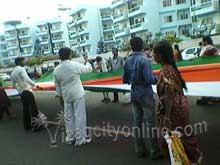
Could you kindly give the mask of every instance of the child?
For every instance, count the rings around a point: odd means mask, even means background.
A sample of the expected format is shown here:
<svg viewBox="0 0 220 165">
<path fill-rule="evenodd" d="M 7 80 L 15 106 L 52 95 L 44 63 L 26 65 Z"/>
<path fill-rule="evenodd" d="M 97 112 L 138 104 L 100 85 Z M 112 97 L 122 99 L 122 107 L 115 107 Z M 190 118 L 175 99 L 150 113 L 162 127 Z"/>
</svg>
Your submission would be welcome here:
<svg viewBox="0 0 220 165">
<path fill-rule="evenodd" d="M 8 107 L 10 106 L 10 101 L 3 87 L 3 85 L 1 81 L 0 84 L 0 119 L 2 119 L 3 113 L 6 112 L 10 119 L 11 118 L 12 118 L 11 112 L 10 114 Z"/>
</svg>

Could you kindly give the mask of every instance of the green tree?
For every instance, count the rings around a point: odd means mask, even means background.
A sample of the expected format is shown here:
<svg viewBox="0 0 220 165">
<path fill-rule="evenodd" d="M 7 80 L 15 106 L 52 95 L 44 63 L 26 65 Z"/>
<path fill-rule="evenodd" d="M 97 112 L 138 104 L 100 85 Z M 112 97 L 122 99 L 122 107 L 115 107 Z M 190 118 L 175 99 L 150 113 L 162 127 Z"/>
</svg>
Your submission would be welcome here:
<svg viewBox="0 0 220 165">
<path fill-rule="evenodd" d="M 180 39 L 182 38 L 177 37 L 174 35 L 168 35 L 164 38 L 167 40 L 172 44 L 175 43 L 179 43 L 184 40 Z"/>
</svg>

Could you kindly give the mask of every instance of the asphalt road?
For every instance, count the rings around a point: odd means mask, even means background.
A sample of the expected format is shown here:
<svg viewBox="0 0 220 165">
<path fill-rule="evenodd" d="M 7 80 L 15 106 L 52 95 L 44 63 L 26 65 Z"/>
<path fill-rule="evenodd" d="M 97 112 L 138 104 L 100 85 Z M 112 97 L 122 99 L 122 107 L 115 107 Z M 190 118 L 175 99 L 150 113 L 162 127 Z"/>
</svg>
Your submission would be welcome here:
<svg viewBox="0 0 220 165">
<path fill-rule="evenodd" d="M 0 165 L 62 165 L 60 164 L 68 165 L 72 164 L 85 165 L 144 165 L 148 164 L 163 165 L 169 164 L 169 158 L 156 161 L 152 161 L 147 157 L 143 159 L 136 158 L 134 151 L 132 137 L 125 137 L 126 135 L 120 135 L 116 140 L 114 133 L 103 133 L 101 137 L 95 137 L 95 133 L 92 131 L 93 140 L 91 144 L 78 148 L 62 143 L 62 134 L 63 130 L 61 129 L 57 137 L 57 147 L 51 147 L 48 134 L 46 130 L 34 133 L 30 131 L 28 132 L 24 131 L 22 125 L 22 107 L 20 101 L 15 99 L 12 105 L 12 112 L 16 115 L 16 119 L 10 120 L 7 119 L 0 122 Z M 119 129 L 122 132 L 126 132 L 132 125 L 132 114 L 129 104 L 119 103 L 110 103 L 106 104 L 99 101 L 102 99 L 102 94 L 99 94 L 88 92 L 86 96 L 86 100 L 88 123 L 89 127 L 105 128 L 109 125 Z M 220 125 L 220 105 L 204 106 L 198 106 L 195 104 L 197 97 L 189 97 L 191 108 L 191 119 L 192 123 L 196 123 L 205 121 L 208 126 L 208 130 L 198 135 L 199 144 L 204 155 L 204 160 L 203 164 L 212 165 L 218 165 L 218 158 L 220 151 L 220 145 L 219 141 L 220 129 L 218 128 Z M 53 92 L 48 93 L 37 93 L 35 94 L 38 106 L 41 111 L 44 112 L 50 121 L 56 121 L 56 114 L 62 109 Z M 48 127 L 54 135 L 56 127 L 56 125 Z M 122 126 L 128 126 L 127 129 Z"/>
</svg>

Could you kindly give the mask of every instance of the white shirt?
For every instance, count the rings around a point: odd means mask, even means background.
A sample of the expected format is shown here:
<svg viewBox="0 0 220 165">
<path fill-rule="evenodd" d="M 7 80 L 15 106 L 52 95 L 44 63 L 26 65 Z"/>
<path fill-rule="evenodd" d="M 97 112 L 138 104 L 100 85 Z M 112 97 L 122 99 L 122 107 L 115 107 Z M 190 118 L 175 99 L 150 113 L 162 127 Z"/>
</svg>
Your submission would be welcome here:
<svg viewBox="0 0 220 165">
<path fill-rule="evenodd" d="M 65 102 L 72 102 L 82 97 L 85 93 L 83 88 L 82 83 L 80 79 L 80 74 L 87 73 L 92 71 L 92 67 L 90 63 L 88 62 L 84 65 L 77 62 L 73 62 L 69 60 L 64 60 L 66 61 L 62 61 L 55 69 L 53 73 L 55 77 L 56 91 L 58 96 L 62 96 Z"/>
<path fill-rule="evenodd" d="M 31 90 L 31 86 L 33 87 L 35 86 L 35 82 L 30 79 L 24 67 L 18 66 L 16 66 L 11 74 L 11 75 L 13 86 L 19 91 L 17 92 L 21 93 L 25 90 L 33 91 Z"/>
<path fill-rule="evenodd" d="M 104 72 L 108 72 L 106 64 L 106 62 L 103 58 L 101 62 L 100 60 L 100 63 L 97 63 L 97 61 L 94 62 L 94 66 L 95 70 L 100 72 L 100 71 Z"/>
</svg>

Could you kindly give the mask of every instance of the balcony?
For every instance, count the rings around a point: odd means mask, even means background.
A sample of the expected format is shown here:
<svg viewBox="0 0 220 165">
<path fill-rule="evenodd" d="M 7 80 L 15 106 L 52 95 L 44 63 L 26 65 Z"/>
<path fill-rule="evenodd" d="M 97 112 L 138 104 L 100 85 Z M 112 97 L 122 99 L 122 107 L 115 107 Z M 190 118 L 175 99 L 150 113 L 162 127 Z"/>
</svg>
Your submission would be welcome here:
<svg viewBox="0 0 220 165">
<path fill-rule="evenodd" d="M 78 32 L 79 35 L 82 35 L 86 33 L 89 33 L 86 28 L 82 28 L 84 29 L 79 29 Z"/>
<path fill-rule="evenodd" d="M 111 27 L 104 27 L 103 30 L 103 32 L 107 33 L 108 32 L 113 32 L 113 28 Z"/>
<path fill-rule="evenodd" d="M 115 30 L 115 37 L 119 37 L 127 35 L 131 34 L 130 33 L 130 29 L 128 28 L 123 28 Z"/>
<path fill-rule="evenodd" d="M 10 50 L 17 49 L 17 45 L 8 45 L 7 49 Z"/>
<path fill-rule="evenodd" d="M 107 21 L 112 20 L 111 16 L 109 15 L 102 15 L 101 18 L 102 21 Z"/>
<path fill-rule="evenodd" d="M 109 44 L 110 43 L 114 43 L 115 42 L 114 38 L 105 38 L 104 41 L 104 43 Z"/>
<path fill-rule="evenodd" d="M 28 42 L 26 43 L 21 43 L 21 48 L 33 47 L 32 46 L 32 44 Z"/>
<path fill-rule="evenodd" d="M 148 29 L 145 27 L 143 22 L 141 23 L 130 25 L 130 33 L 134 33 L 146 30 Z"/>
<path fill-rule="evenodd" d="M 67 26 L 72 27 L 76 25 L 76 21 L 72 21 L 67 24 L 69 25 Z"/>
<path fill-rule="evenodd" d="M 11 36 L 13 35 L 8 36 L 10 35 L 6 36 L 5 40 L 8 41 L 17 39 L 16 35 Z"/>
<path fill-rule="evenodd" d="M 77 34 L 75 30 L 74 32 L 70 33 L 70 38 L 74 38 L 77 37 Z"/>
<path fill-rule="evenodd" d="M 128 13 L 128 17 L 133 17 L 137 15 L 145 14 L 146 13 L 144 9 L 143 10 L 143 6 L 136 6 L 138 7 L 130 8 Z"/>
<path fill-rule="evenodd" d="M 55 29 L 51 29 L 51 33 L 58 33 L 63 32 L 63 30 L 59 28 Z"/>
<path fill-rule="evenodd" d="M 65 42 L 63 38 L 58 37 L 56 38 L 52 38 L 52 42 L 55 43 L 61 42 Z"/>
<path fill-rule="evenodd" d="M 49 43 L 47 38 L 46 40 L 42 40 L 40 43 L 40 45 L 44 45 Z"/>
<path fill-rule="evenodd" d="M 120 14 L 113 15 L 113 23 L 119 22 L 124 20 L 128 19 L 128 14 L 124 13 L 118 13 Z"/>
<path fill-rule="evenodd" d="M 87 43 L 90 41 L 88 40 L 83 40 L 81 41 L 80 42 L 79 47 L 83 47 L 91 44 Z"/>
<path fill-rule="evenodd" d="M 49 33 L 45 30 L 43 31 L 39 31 L 38 34 L 39 36 L 46 35 Z"/>
<path fill-rule="evenodd" d="M 20 39 L 25 38 L 29 38 L 30 36 L 30 34 L 26 33 L 28 34 L 20 34 L 19 37 Z"/>
<path fill-rule="evenodd" d="M 126 0 L 113 0 L 112 3 L 111 8 L 115 8 L 121 6 L 121 5 L 125 5 L 126 4 Z"/>
<path fill-rule="evenodd" d="M 191 7 L 191 16 L 196 16 L 205 14 L 214 12 L 218 12 L 219 10 L 219 1 L 215 0 L 205 3 L 197 5 Z"/>
</svg>

